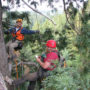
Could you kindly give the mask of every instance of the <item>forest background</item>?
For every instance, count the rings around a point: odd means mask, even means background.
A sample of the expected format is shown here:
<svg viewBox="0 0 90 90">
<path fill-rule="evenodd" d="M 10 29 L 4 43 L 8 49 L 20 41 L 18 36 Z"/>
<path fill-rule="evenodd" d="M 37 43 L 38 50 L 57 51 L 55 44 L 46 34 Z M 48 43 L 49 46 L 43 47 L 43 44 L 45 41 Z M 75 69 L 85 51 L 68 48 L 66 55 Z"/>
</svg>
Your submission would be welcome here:
<svg viewBox="0 0 90 90">
<path fill-rule="evenodd" d="M 90 88 L 90 45 L 90 8 L 90 0 L 81 0 L 79 1 L 83 2 L 83 6 L 81 9 L 80 7 L 78 3 L 77 2 L 77 7 L 74 7 L 73 2 L 78 0 L 66 0 L 69 2 L 65 2 L 65 0 L 63 0 L 64 8 L 64 12 L 60 14 L 57 10 L 56 8 L 52 7 L 52 14 L 51 16 L 49 12 L 47 12 L 48 17 L 49 17 L 54 21 L 55 25 L 49 20 L 39 14 L 38 14 L 34 12 L 20 12 L 14 11 L 16 12 L 11 12 L 8 8 L 4 7 L 3 10 L 2 19 L 2 23 L 3 31 L 6 30 L 7 30 L 15 25 L 15 20 L 19 18 L 22 18 L 23 20 L 23 27 L 25 27 L 30 30 L 39 30 L 40 32 L 40 34 L 29 35 L 25 35 L 24 45 L 22 49 L 23 50 L 20 50 L 21 55 L 20 56 L 18 59 L 18 61 L 32 61 L 36 63 L 35 55 L 41 55 L 43 51 L 44 53 L 45 51 L 45 47 L 46 41 L 52 39 L 56 40 L 57 44 L 57 48 L 60 53 L 64 56 L 66 60 L 67 66 L 66 68 L 62 68 L 58 67 L 51 73 L 54 75 L 47 77 L 44 81 L 43 79 L 42 83 L 44 86 L 45 87 L 41 89 L 44 90 L 89 90 Z M 8 35 L 4 35 L 4 39 L 6 44 L 10 39 L 11 35 L 7 36 Z M 28 83 L 24 83 L 26 84 L 20 86 L 21 90 L 25 90 L 27 86 Z M 21 70 L 22 69 L 20 65 L 18 68 L 20 69 L 19 74 L 20 77 L 22 72 L 23 73 Z M 55 0 L 48 0 L 50 5 L 52 6 L 52 2 Z M 31 72 L 36 70 L 35 68 L 31 68 L 30 71 Z M 34 5 L 32 2 L 32 5 L 36 6 L 35 2 L 34 0 Z M 15 73 L 11 75 L 14 77 L 15 77 Z M 68 3 L 68 7 L 67 8 L 65 7 Z M 42 4 L 43 2 L 43 0 L 42 0 Z M 19 4 L 19 2 L 16 3 Z M 51 1 L 51 5 L 50 3 Z"/>
</svg>

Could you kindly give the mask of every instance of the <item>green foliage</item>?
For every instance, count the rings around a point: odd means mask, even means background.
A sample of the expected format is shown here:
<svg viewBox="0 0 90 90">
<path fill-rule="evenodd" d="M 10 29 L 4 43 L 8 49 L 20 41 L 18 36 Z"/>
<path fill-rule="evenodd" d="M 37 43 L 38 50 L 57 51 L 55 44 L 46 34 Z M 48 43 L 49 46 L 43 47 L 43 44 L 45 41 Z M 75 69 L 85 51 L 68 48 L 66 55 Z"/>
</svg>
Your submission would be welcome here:
<svg viewBox="0 0 90 90">
<path fill-rule="evenodd" d="M 57 48 L 62 54 L 65 58 L 66 60 L 67 66 L 68 67 L 64 68 L 57 67 L 54 71 L 50 72 L 51 74 L 52 75 L 48 77 L 41 83 L 45 86 L 41 89 L 44 90 L 84 90 L 89 90 L 90 88 L 90 69 L 89 71 L 90 65 L 90 38 L 89 40 L 90 33 L 90 29 L 89 31 L 90 25 L 90 9 L 89 11 L 90 5 L 89 0 L 87 4 L 87 2 L 84 3 L 84 6 L 82 10 L 79 10 L 74 7 L 72 3 L 70 5 L 67 9 L 68 12 L 70 16 L 69 20 L 70 22 L 76 29 L 72 29 L 71 25 L 66 22 L 65 14 L 56 14 L 53 16 L 50 17 L 55 21 L 56 25 L 55 27 L 50 21 L 45 19 L 44 17 L 34 14 L 22 13 L 18 15 L 18 14 L 12 12 L 11 14 L 12 18 L 12 22 L 14 23 L 16 18 L 18 17 L 25 18 L 23 19 L 24 21 L 23 26 L 29 29 L 36 30 L 40 30 L 40 34 L 26 35 L 25 34 L 24 46 L 20 52 L 21 52 L 21 56 L 19 57 L 19 61 L 33 61 L 37 63 L 35 57 L 35 55 L 41 55 L 42 52 L 45 52 L 45 45 L 47 40 L 52 39 L 56 40 L 57 44 Z M 8 16 L 3 19 L 3 25 L 4 29 L 8 29 L 10 26 L 10 22 L 9 18 L 10 13 L 8 11 L 7 15 Z M 8 39 L 6 35 L 5 37 L 5 40 L 8 41 L 9 37 Z M 54 2 L 52 1 L 54 0 L 49 0 L 50 3 Z M 27 23 L 31 21 L 32 22 L 30 25 Z M 78 32 L 77 34 L 75 31 L 75 30 Z M 36 70 L 34 67 L 34 71 Z M 71 0 L 69 0 L 70 3 Z M 25 90 L 25 88 L 23 89 Z M 27 21 L 28 20 L 30 21 Z M 19 68 L 20 70 L 20 67 Z"/>
<path fill-rule="evenodd" d="M 89 75 L 89 80 L 86 80 L 86 82 L 88 86 L 88 87 L 89 88 L 85 89 L 82 88 L 86 88 L 82 79 L 81 78 L 81 77 L 78 71 L 74 68 L 73 67 L 63 68 L 57 67 L 59 68 L 57 68 L 53 71 L 49 73 L 52 74 L 43 81 L 44 88 L 40 89 L 43 90 L 85 90 L 89 89 L 90 77 Z"/>
<path fill-rule="evenodd" d="M 66 52 L 65 50 L 62 51 L 64 56 L 66 57 L 67 61 L 67 66 L 68 66 L 70 67 L 65 69 L 66 70 L 71 70 L 69 71 L 63 71 L 63 73 L 60 73 L 63 69 L 59 69 L 55 70 L 59 72 L 52 73 L 51 76 L 47 77 L 43 82 L 44 88 L 41 90 L 52 90 L 50 89 L 55 90 L 78 90 L 78 89 L 82 90 L 86 90 L 90 89 L 90 77 L 89 73 L 90 75 L 90 69 L 89 71 L 90 65 L 90 53 L 89 55 L 90 51 L 90 44 L 89 35 L 90 29 L 89 31 L 90 21 L 89 14 L 88 12 L 90 11 L 86 12 L 88 8 L 87 8 L 89 3 L 85 2 L 84 11 L 83 15 L 80 14 L 79 18 L 80 16 L 81 18 L 79 22 L 82 24 L 79 26 L 78 27 L 80 28 L 78 32 L 81 34 L 76 35 L 74 31 L 73 33 L 73 31 L 67 23 L 64 28 L 68 30 L 72 30 L 70 31 L 66 31 L 65 34 L 67 38 L 67 43 L 68 43 L 66 48 Z M 78 13 L 72 13 L 71 16 L 70 22 L 74 21 L 75 20 L 75 16 L 77 18 L 76 14 Z M 71 9 L 73 8 L 71 4 L 71 7 L 68 8 Z M 66 27 L 67 25 L 68 27 L 68 28 Z M 74 74 L 75 77 L 73 77 Z M 74 23 L 76 22 L 72 22 Z M 72 74 L 73 71 L 73 75 Z"/>
</svg>

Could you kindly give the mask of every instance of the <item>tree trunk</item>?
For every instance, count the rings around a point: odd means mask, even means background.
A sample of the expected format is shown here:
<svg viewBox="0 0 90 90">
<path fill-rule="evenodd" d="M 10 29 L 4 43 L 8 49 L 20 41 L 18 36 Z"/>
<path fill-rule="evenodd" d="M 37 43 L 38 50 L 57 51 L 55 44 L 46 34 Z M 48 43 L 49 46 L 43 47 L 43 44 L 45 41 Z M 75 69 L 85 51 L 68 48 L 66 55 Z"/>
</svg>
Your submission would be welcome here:
<svg viewBox="0 0 90 90">
<path fill-rule="evenodd" d="M 10 75 L 8 67 L 8 64 L 6 51 L 5 47 L 4 38 L 2 30 L 2 5 L 1 0 L 0 1 L 0 71 L 5 78 L 6 74 L 7 76 L 11 76 Z M 8 88 L 8 90 L 12 90 L 9 88 Z M 9 87 L 9 85 L 7 86 Z"/>
<path fill-rule="evenodd" d="M 5 46 L 3 33 L 2 30 L 2 11 L 1 0 L 0 1 L 0 70 L 1 72 L 4 76 L 9 75 L 8 69 L 8 65 L 6 51 Z"/>
</svg>

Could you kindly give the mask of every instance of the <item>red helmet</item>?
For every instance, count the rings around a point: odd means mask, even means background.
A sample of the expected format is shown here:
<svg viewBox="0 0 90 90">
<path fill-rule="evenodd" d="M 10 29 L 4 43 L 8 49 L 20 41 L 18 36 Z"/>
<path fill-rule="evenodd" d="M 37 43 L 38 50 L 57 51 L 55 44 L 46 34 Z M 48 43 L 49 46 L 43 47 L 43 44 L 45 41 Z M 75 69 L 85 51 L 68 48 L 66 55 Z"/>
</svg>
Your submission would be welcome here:
<svg viewBox="0 0 90 90">
<path fill-rule="evenodd" d="M 46 44 L 47 47 L 56 48 L 56 41 L 54 40 L 48 40 Z"/>
</svg>

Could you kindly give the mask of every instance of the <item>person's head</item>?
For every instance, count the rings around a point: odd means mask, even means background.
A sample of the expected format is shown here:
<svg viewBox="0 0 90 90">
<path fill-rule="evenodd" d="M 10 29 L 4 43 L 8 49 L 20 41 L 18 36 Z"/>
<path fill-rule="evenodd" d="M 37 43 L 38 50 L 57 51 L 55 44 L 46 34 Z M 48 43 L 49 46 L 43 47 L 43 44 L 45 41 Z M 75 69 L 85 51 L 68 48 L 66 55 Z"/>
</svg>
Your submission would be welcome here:
<svg viewBox="0 0 90 90">
<path fill-rule="evenodd" d="M 22 19 L 17 19 L 16 22 L 17 27 L 21 27 L 22 25 Z"/>
<path fill-rule="evenodd" d="M 56 41 L 54 40 L 48 40 L 46 43 L 46 51 L 49 52 L 53 51 L 56 47 Z"/>
</svg>

